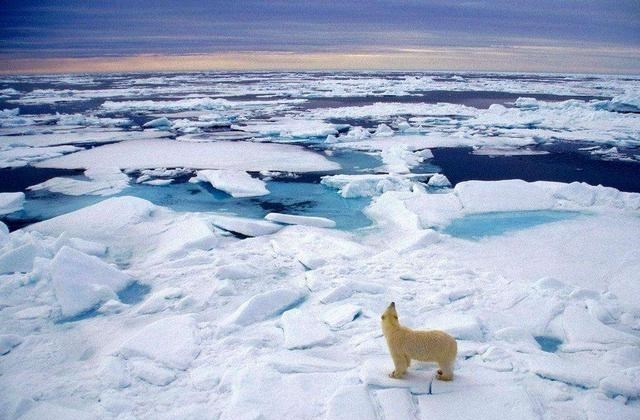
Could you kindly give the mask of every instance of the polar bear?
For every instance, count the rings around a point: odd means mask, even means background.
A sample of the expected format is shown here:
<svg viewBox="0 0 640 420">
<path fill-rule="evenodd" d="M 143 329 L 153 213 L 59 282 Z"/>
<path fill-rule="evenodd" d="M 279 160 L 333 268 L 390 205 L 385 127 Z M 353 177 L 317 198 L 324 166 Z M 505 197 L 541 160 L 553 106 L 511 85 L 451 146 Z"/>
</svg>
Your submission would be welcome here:
<svg viewBox="0 0 640 420">
<path fill-rule="evenodd" d="M 412 360 L 436 362 L 439 366 L 436 377 L 441 380 L 448 381 L 453 380 L 453 368 L 457 354 L 457 341 L 450 335 L 440 330 L 415 331 L 400 325 L 394 302 L 391 303 L 381 316 L 382 329 L 386 340 L 396 369 L 389 376 L 393 378 L 400 378 L 404 375 Z"/>
</svg>

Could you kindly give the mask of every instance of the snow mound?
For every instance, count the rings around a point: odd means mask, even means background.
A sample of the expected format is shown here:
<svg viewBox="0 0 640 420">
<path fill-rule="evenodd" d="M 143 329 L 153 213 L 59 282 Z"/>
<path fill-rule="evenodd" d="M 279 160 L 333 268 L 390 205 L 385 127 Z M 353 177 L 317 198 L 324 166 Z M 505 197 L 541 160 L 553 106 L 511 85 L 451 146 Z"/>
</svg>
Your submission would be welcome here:
<svg viewBox="0 0 640 420">
<path fill-rule="evenodd" d="M 101 303 L 111 299 L 117 299 L 116 293 L 131 283 L 133 279 L 128 275 L 103 262 L 97 257 L 87 255 L 67 246 L 63 246 L 53 259 L 50 267 L 52 283 L 63 317 L 72 317 L 94 308 Z"/>
<path fill-rule="evenodd" d="M 445 188 L 446 187 L 451 187 L 451 183 L 450 182 L 446 176 L 438 173 L 439 174 L 434 174 L 430 179 L 429 177 L 428 186 L 433 187 Z"/>
<path fill-rule="evenodd" d="M 268 190 L 265 182 L 259 179 L 251 177 L 247 172 L 238 170 L 199 170 L 196 179 L 203 182 L 209 182 L 214 188 L 225 192 L 236 198 L 260 196 L 269 194 Z"/>
<path fill-rule="evenodd" d="M 7 251 L 0 255 L 0 274 L 17 273 L 25 273 L 31 271 L 33 267 L 33 262 L 36 257 L 50 257 L 49 253 L 44 246 L 36 242 L 31 241 L 9 249 Z"/>
<path fill-rule="evenodd" d="M 345 304 L 332 309 L 326 313 L 323 317 L 324 322 L 328 324 L 331 328 L 336 329 L 341 328 L 347 324 L 351 322 L 356 318 L 362 313 L 362 309 L 358 306 L 351 304 Z M 331 300 L 331 297 L 328 298 Z"/>
<path fill-rule="evenodd" d="M 116 353 L 127 359 L 138 357 L 143 357 L 172 369 L 186 370 L 200 352 L 197 323 L 192 315 L 179 315 L 162 318 L 146 326 L 125 342 Z"/>
<path fill-rule="evenodd" d="M 296 308 L 283 312 L 280 322 L 284 332 L 284 344 L 287 349 L 305 349 L 316 346 L 325 346 L 331 344 L 333 340 L 332 334 L 328 328 L 314 317 L 308 313 Z"/>
<path fill-rule="evenodd" d="M 265 219 L 274 222 L 285 224 L 299 225 L 310 226 L 321 228 L 333 228 L 337 225 L 334 221 L 327 218 L 320 217 L 304 216 L 286 214 L 278 213 L 270 213 L 265 216 Z"/>
<path fill-rule="evenodd" d="M 269 222 L 270 221 L 252 219 L 239 217 L 215 215 L 210 219 L 213 224 L 218 227 L 229 232 L 238 233 L 245 236 L 253 237 L 257 236 L 270 235 L 282 229 L 282 225 Z"/>
<path fill-rule="evenodd" d="M 23 208 L 25 197 L 24 193 L 20 192 L 13 193 L 0 193 L 0 215 L 3 215 L 15 212 L 20 210 Z"/>
<path fill-rule="evenodd" d="M 116 167 L 120 169 L 172 168 L 181 167 L 200 169 L 229 169 L 247 171 L 259 171 L 266 170 L 292 172 L 302 172 L 335 170 L 341 168 L 338 164 L 328 160 L 321 155 L 297 146 L 285 144 L 258 143 L 238 141 L 237 142 L 221 141 L 202 143 L 181 142 L 170 140 L 138 140 L 111 144 L 44 161 L 35 165 L 39 167 L 76 169 L 107 167 Z"/>
<path fill-rule="evenodd" d="M 23 341 L 22 337 L 14 334 L 5 334 L 0 336 L 0 356 L 7 354 L 12 351 L 12 349 L 21 344 Z"/>
<path fill-rule="evenodd" d="M 249 325 L 278 315 L 298 304 L 306 297 L 306 293 L 302 290 L 296 289 L 275 289 L 252 296 L 225 320 L 225 324 L 229 325 L 232 324 L 243 326 Z"/>
</svg>

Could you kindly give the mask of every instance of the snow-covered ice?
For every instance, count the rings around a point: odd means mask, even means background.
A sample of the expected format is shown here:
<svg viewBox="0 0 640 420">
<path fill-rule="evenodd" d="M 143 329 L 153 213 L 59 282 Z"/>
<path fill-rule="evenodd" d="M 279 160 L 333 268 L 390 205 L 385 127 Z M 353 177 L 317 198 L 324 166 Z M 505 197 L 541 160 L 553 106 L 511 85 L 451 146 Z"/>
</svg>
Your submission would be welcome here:
<svg viewBox="0 0 640 420">
<path fill-rule="evenodd" d="M 276 213 L 270 213 L 265 216 L 265 219 L 271 221 L 284 224 L 303 225 L 308 226 L 312 226 L 322 228 L 333 228 L 337 225 L 335 222 L 329 219 L 321 217 L 303 216 L 286 214 Z"/>
<path fill-rule="evenodd" d="M 301 172 L 332 170 L 339 169 L 339 165 L 326 159 L 321 155 L 307 150 L 299 146 L 276 144 L 262 144 L 246 142 L 233 142 L 195 143 L 166 140 L 140 140 L 111 144 L 40 162 L 35 166 L 53 168 L 85 168 L 116 167 L 122 169 L 138 169 L 166 167 L 186 167 L 198 169 L 223 169 L 249 171 L 267 170 Z"/>
<path fill-rule="evenodd" d="M 209 183 L 215 188 L 238 198 L 260 196 L 270 194 L 264 181 L 253 177 L 245 171 L 235 170 L 201 170 L 197 171 L 196 180 Z"/>
<path fill-rule="evenodd" d="M 17 192 L 13 193 L 0 193 L 0 215 L 2 215 L 18 211 L 22 209 L 24 204 L 25 199 L 25 195 L 21 192 Z"/>
<path fill-rule="evenodd" d="M 33 191 L 44 190 L 70 195 L 97 195 L 106 196 L 118 193 L 126 188 L 129 183 L 129 178 L 117 168 L 100 167 L 95 169 L 88 169 L 83 173 L 87 179 L 80 179 L 61 177 L 52 178 L 42 183 L 28 187 L 28 189 Z"/>
<path fill-rule="evenodd" d="M 87 255 L 72 248 L 64 246 L 51 261 L 50 272 L 52 285 L 63 317 L 71 317 L 94 308 L 100 303 L 117 298 L 116 293 L 123 289 L 134 280 L 130 276 L 106 264 L 96 257 Z"/>
</svg>

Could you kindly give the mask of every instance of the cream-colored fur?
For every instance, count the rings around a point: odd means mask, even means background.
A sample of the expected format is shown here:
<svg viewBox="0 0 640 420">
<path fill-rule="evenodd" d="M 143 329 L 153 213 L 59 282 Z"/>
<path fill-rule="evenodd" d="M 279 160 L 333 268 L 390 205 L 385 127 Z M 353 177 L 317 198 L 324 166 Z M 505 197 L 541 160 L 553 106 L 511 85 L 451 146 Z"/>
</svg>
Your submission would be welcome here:
<svg viewBox="0 0 640 420">
<path fill-rule="evenodd" d="M 394 303 L 393 301 L 386 309 L 381 318 L 382 329 L 396 369 L 389 376 L 393 378 L 400 378 L 404 375 L 412 360 L 432 362 L 438 363 L 439 367 L 436 377 L 441 380 L 449 381 L 453 379 L 453 369 L 457 353 L 457 344 L 455 339 L 447 333 L 438 330 L 420 331 L 415 331 L 400 325 Z"/>
</svg>

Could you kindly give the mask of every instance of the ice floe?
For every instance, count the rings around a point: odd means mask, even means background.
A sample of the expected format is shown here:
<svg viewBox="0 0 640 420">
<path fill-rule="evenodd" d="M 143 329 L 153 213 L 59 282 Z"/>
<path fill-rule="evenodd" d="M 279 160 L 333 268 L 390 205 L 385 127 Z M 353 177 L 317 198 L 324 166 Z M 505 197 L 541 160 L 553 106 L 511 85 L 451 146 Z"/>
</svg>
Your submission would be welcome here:
<svg viewBox="0 0 640 420">
<path fill-rule="evenodd" d="M 21 192 L 17 192 L 13 193 L 0 193 L 0 215 L 2 215 L 18 211 L 22 209 L 24 204 L 25 198 L 25 194 Z"/>
<path fill-rule="evenodd" d="M 229 194 L 233 197 L 252 197 L 270 194 L 264 181 L 253 177 L 245 171 L 237 170 L 202 170 L 197 171 L 196 180 L 210 183 L 212 187 L 225 192 Z"/>
<path fill-rule="evenodd" d="M 84 173 L 85 179 L 81 179 L 61 177 L 52 178 L 42 183 L 27 187 L 31 191 L 43 190 L 70 195 L 97 195 L 106 196 L 118 193 L 126 188 L 129 184 L 129 177 L 116 168 L 106 168 L 87 169 Z"/>
<path fill-rule="evenodd" d="M 249 171 L 268 170 L 302 172 L 330 170 L 339 169 L 339 165 L 326 159 L 321 155 L 307 150 L 299 146 L 276 144 L 263 144 L 247 142 L 230 142 L 222 141 L 211 143 L 193 143 L 168 140 L 140 140 L 111 144 L 40 162 L 36 166 L 54 168 L 87 168 L 116 167 L 122 169 L 140 169 L 166 167 L 170 168 L 183 167 L 198 169 L 223 169 Z"/>
</svg>

